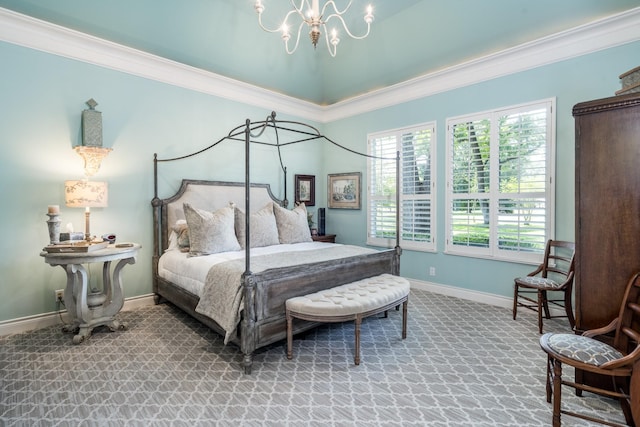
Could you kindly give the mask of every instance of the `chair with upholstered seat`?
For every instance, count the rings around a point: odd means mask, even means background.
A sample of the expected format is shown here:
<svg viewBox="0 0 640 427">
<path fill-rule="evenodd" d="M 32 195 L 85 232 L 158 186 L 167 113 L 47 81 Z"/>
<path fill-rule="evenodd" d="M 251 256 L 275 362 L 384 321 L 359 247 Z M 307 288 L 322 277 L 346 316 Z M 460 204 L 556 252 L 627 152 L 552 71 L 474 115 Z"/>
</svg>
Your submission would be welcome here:
<svg viewBox="0 0 640 427">
<path fill-rule="evenodd" d="M 540 338 L 540 346 L 548 354 L 546 389 L 547 402 L 551 402 L 553 396 L 553 426 L 560 426 L 560 416 L 564 414 L 609 425 L 619 425 L 612 422 L 561 409 L 561 385 L 573 387 L 579 396 L 585 391 L 619 399 L 627 424 L 632 426 L 640 423 L 640 340 L 640 273 L 637 273 L 629 280 L 618 317 L 605 327 L 587 331 L 580 335 L 567 333 L 561 334 L 547 333 Z M 562 364 L 568 365 L 580 370 L 610 377 L 612 381 L 611 390 L 603 389 L 596 386 L 577 383 L 562 379 Z M 595 337 L 615 332 L 611 346 Z"/>
<path fill-rule="evenodd" d="M 546 245 L 543 262 L 533 271 L 526 276 L 515 278 L 514 283 L 513 317 L 515 321 L 518 307 L 526 308 L 537 312 L 539 333 L 543 332 L 543 311 L 545 318 L 567 317 L 572 329 L 576 326 L 572 306 L 572 293 L 574 277 L 574 264 L 575 244 L 571 242 L 555 240 L 549 240 Z M 549 305 L 564 308 L 565 315 L 551 314 Z M 560 293 L 564 294 L 562 299 L 549 299 L 549 292 Z M 536 294 L 535 300 L 531 294 Z"/>
</svg>

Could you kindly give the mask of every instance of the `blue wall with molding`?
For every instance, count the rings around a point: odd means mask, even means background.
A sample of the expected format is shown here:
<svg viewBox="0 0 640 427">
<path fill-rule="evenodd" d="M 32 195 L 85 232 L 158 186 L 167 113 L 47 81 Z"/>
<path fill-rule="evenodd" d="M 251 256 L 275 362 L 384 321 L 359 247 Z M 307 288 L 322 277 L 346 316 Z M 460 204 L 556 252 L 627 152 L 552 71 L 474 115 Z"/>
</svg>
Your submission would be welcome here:
<svg viewBox="0 0 640 427">
<path fill-rule="evenodd" d="M 437 253 L 404 251 L 401 262 L 403 275 L 422 280 L 512 298 L 513 278 L 533 270 L 529 265 L 444 254 L 445 216 L 446 119 L 451 117 L 556 97 L 556 165 L 555 236 L 560 239 L 573 240 L 575 236 L 574 223 L 574 121 L 571 108 L 579 102 L 612 96 L 621 88 L 618 75 L 637 66 L 640 52 L 640 43 L 634 43 L 518 73 L 378 110 L 373 112 L 333 122 L 326 126 L 326 133 L 333 136 L 339 135 L 341 141 L 350 141 L 352 149 L 365 150 L 367 133 L 399 128 L 432 121 L 437 122 L 436 171 L 436 235 Z M 328 210 L 329 229 L 345 240 L 357 244 L 366 244 L 366 226 L 364 213 Z M 338 155 L 333 149 L 326 157 L 325 171 L 329 173 L 354 170 L 366 171 L 366 161 Z M 427 275 L 430 266 L 436 267 L 436 276 Z"/>
<path fill-rule="evenodd" d="M 0 168 L 2 211 L 0 250 L 0 322 L 53 312 L 53 290 L 65 287 L 65 271 L 45 265 L 39 254 L 48 241 L 46 205 L 61 204 L 63 225 L 70 222 L 80 231 L 85 220 L 81 209 L 64 208 L 63 181 L 82 178 L 82 160 L 71 148 L 80 143 L 81 113 L 87 100 L 94 97 L 103 116 L 103 145 L 113 149 L 94 178 L 109 182 L 109 207 L 92 209 L 92 230 L 96 234 L 115 232 L 119 241 L 136 241 L 144 245 L 136 264 L 124 269 L 126 297 L 150 294 L 151 290 L 152 215 L 150 201 L 153 196 L 152 153 L 167 157 L 188 153 L 211 143 L 248 118 L 261 120 L 270 112 L 259 108 L 10 44 L 0 43 L 2 67 L 0 114 Z M 510 297 L 513 276 L 530 270 L 526 265 L 444 255 L 444 200 L 445 122 L 448 117 L 552 97 L 557 97 L 557 132 L 556 235 L 560 238 L 574 238 L 573 127 L 571 108 L 576 102 L 613 95 L 619 87 L 618 74 L 637 66 L 640 43 L 630 44 L 397 105 L 328 123 L 321 127 L 331 138 L 358 151 L 366 151 L 366 133 L 437 120 L 437 171 L 439 195 L 437 201 L 437 253 L 403 252 L 401 273 L 408 277 Z M 288 176 L 289 200 L 293 200 L 293 178 L 295 174 L 316 175 L 316 207 L 326 206 L 326 173 L 366 171 L 366 162 L 330 147 L 309 144 L 291 148 L 285 154 Z M 160 198 L 173 194 L 181 177 L 240 181 L 244 175 L 241 144 L 224 143 L 215 154 L 200 162 L 187 161 L 175 166 L 161 166 Z M 366 240 L 366 209 L 358 211 L 328 210 L 328 229 L 343 243 L 363 244 Z M 277 196 L 283 195 L 282 175 L 275 152 L 259 148 L 254 151 L 252 174 L 256 181 L 271 183 Z M 436 267 L 437 276 L 427 277 L 427 265 Z M 92 267 L 93 280 L 101 274 L 97 267 Z"/>
</svg>

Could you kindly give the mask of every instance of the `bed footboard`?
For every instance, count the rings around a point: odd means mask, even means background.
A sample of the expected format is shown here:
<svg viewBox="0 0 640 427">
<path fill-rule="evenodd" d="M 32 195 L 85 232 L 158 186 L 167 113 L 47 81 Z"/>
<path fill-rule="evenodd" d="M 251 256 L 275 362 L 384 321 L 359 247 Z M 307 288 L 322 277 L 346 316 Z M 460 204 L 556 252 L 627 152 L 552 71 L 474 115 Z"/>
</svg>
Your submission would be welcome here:
<svg viewBox="0 0 640 427">
<path fill-rule="evenodd" d="M 253 352 L 257 349 L 286 338 L 285 301 L 290 298 L 312 293 L 361 279 L 387 273 L 399 275 L 400 249 L 382 251 L 372 254 L 362 255 L 324 262 L 268 270 L 243 277 L 245 303 L 243 319 L 241 325 L 241 349 L 244 355 L 243 363 L 246 374 L 251 372 Z M 299 332 L 317 325 L 311 322 L 299 323 L 294 332 Z"/>
</svg>

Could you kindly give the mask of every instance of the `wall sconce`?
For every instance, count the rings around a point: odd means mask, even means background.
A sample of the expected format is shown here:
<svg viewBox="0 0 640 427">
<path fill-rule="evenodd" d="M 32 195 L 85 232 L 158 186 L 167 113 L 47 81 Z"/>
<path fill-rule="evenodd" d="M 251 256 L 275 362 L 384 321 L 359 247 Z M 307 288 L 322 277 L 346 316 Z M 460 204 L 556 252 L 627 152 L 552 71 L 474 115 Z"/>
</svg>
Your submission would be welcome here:
<svg viewBox="0 0 640 427">
<path fill-rule="evenodd" d="M 85 207 L 85 239 L 89 243 L 92 239 L 90 232 L 90 207 L 107 207 L 108 203 L 108 184 L 105 182 L 88 181 L 87 179 L 84 180 L 71 180 L 65 181 L 65 202 L 67 207 Z"/>
<path fill-rule="evenodd" d="M 94 99 L 90 99 L 86 103 L 90 108 L 82 111 L 82 133 L 83 145 L 74 147 L 74 150 L 84 159 L 84 170 L 87 177 L 92 176 L 98 172 L 103 159 L 113 149 L 102 147 L 102 121 L 101 112 L 94 109 L 98 104 Z"/>
</svg>

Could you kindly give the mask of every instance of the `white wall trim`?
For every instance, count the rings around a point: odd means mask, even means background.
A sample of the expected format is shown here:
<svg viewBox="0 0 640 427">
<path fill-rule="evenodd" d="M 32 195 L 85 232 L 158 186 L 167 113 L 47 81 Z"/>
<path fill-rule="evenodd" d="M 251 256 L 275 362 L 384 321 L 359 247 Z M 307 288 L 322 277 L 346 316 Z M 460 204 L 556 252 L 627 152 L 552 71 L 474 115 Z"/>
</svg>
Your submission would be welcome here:
<svg viewBox="0 0 640 427">
<path fill-rule="evenodd" d="M 532 41 L 524 44 L 431 73 L 363 95 L 335 103 L 328 107 L 323 117 L 324 121 L 328 122 L 414 100 L 512 74 L 633 42 L 640 40 L 640 7 L 631 10 Z"/>
<path fill-rule="evenodd" d="M 486 304 L 511 309 L 513 304 L 513 299 L 504 296 L 452 286 L 439 284 L 411 278 L 413 279 L 409 279 L 412 288 L 428 291 L 442 295 L 454 297 L 462 299 Z"/>
<path fill-rule="evenodd" d="M 452 286 L 423 281 L 416 279 L 409 279 L 411 288 L 431 292 L 442 295 L 454 297 L 470 301 L 496 306 L 512 310 L 513 306 L 513 297 L 507 297 L 499 295 Z M 555 307 L 550 307 L 550 311 L 553 316 L 561 316 L 566 314 L 562 309 Z M 529 310 L 522 308 L 517 313 L 523 312 L 532 313 Z"/>
<path fill-rule="evenodd" d="M 0 7 L 0 41 L 6 42 L 180 87 L 271 110 L 276 104 L 279 112 L 323 123 L 329 122 L 440 93 L 496 78 L 640 40 L 640 7 L 493 54 L 434 72 L 397 84 L 327 106 L 322 106 L 265 89 L 121 45 L 5 9 Z"/>
<path fill-rule="evenodd" d="M 8 320 L 0 322 L 0 337 L 21 333 L 56 325 L 62 326 L 60 315 L 65 323 L 69 321 L 66 309 L 59 312 L 58 311 Z M 153 293 L 126 299 L 122 311 L 133 310 L 145 306 L 155 305 Z"/>
<path fill-rule="evenodd" d="M 416 279 L 409 279 L 412 288 L 467 300 L 490 305 L 511 309 L 513 301 L 512 298 L 494 294 L 452 286 L 423 281 Z M 68 320 L 66 309 L 59 312 L 54 312 L 8 320 L 0 322 L 0 337 L 36 330 L 55 325 L 62 325 L 60 318 L 60 313 L 66 323 Z M 155 304 L 153 293 L 126 299 L 122 311 L 127 311 Z M 553 314 L 562 314 L 559 312 Z"/>
<path fill-rule="evenodd" d="M 278 112 L 302 116 L 306 118 L 317 118 L 319 113 L 317 105 L 210 72 L 190 66 L 51 23 L 21 14 L 4 8 L 0 8 L 0 40 L 10 43 L 141 77 L 148 79 L 251 105 L 272 109 L 274 104 L 278 106 Z"/>
</svg>

